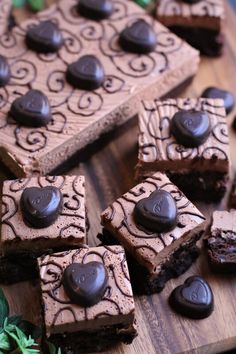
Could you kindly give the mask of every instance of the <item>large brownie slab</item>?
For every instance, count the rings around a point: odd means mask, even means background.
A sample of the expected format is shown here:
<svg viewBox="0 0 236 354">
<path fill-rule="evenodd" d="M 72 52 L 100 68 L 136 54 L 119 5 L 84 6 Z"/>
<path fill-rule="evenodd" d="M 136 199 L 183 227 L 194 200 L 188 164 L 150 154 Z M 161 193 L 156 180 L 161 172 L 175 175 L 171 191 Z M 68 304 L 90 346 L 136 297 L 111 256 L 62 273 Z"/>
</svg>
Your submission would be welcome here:
<svg viewBox="0 0 236 354">
<path fill-rule="evenodd" d="M 75 8 L 78 2 L 74 0 L 61 0 L 54 6 L 16 27 L 8 37 L 2 36 L 0 40 L 0 53 L 7 58 L 12 74 L 9 84 L 0 90 L 0 159 L 19 177 L 37 173 L 45 174 L 65 161 L 76 152 L 99 137 L 103 133 L 126 121 L 137 113 L 140 98 L 151 98 L 163 96 L 194 75 L 197 70 L 199 59 L 199 53 L 146 14 L 140 7 L 126 0 L 113 1 L 114 11 L 110 18 L 99 22 L 86 19 L 80 15 Z M 11 104 L 15 98 L 24 94 L 30 89 L 37 89 L 42 91 L 49 99 L 52 109 L 53 120 L 45 127 L 35 128 L 24 127 L 16 123 L 8 115 Z M 106 77 L 103 86 L 94 91 L 85 91 L 73 88 L 66 80 L 65 73 L 69 65 L 85 54 L 92 54 L 98 57 L 104 68 Z M 128 53 L 121 49 L 118 41 L 119 33 L 138 19 L 143 19 L 152 26 L 157 35 L 157 43 L 155 49 L 151 53 L 144 55 Z M 27 28 L 48 19 L 58 24 L 64 41 L 63 45 L 57 53 L 49 54 L 38 54 L 26 48 L 25 39 Z"/>
<path fill-rule="evenodd" d="M 158 173 L 148 178 L 142 183 L 133 188 L 128 192 L 118 199 L 102 213 L 101 219 L 103 227 L 117 240 L 136 261 L 142 270 L 136 271 L 136 274 L 143 274 L 142 280 L 138 278 L 136 280 L 140 283 L 149 282 L 149 289 L 146 288 L 146 292 L 154 292 L 160 289 L 158 278 L 163 278 L 163 272 L 177 263 L 179 267 L 183 266 L 177 262 L 179 261 L 183 262 L 190 252 L 190 248 L 196 244 L 196 242 L 205 226 L 205 218 L 200 212 L 167 177 L 167 176 L 161 173 Z M 139 224 L 135 218 L 134 211 L 139 201 L 149 197 L 153 192 L 158 190 L 162 190 L 171 194 L 175 201 L 177 206 L 178 220 L 177 224 L 171 231 L 163 232 L 156 232 Z M 153 211 L 163 207 L 157 203 Z M 104 241 L 102 235 L 100 240 Z M 176 275 L 179 270 L 176 269 Z M 179 254 L 179 258 L 175 256 Z"/>
<path fill-rule="evenodd" d="M 156 100 L 152 101 L 143 101 L 139 117 L 139 152 L 137 170 L 137 177 L 148 176 L 156 171 L 163 171 L 167 172 L 174 183 L 190 197 L 194 199 L 215 200 L 220 199 L 225 194 L 230 162 L 228 131 L 226 120 L 226 114 L 223 101 L 219 99 L 181 99 L 171 99 L 163 101 Z M 205 142 L 197 147 L 186 147 L 179 143 L 171 130 L 171 123 L 174 116 L 177 112 L 184 111 L 193 111 L 204 111 L 209 117 L 211 128 L 210 134 Z"/>
<path fill-rule="evenodd" d="M 41 283 L 43 312 L 46 332 L 46 336 L 52 342 L 61 348 L 63 353 L 67 353 L 70 349 L 73 353 L 78 353 L 88 351 L 101 351 L 120 341 L 130 343 L 136 335 L 136 331 L 134 327 L 134 312 L 135 308 L 133 295 L 129 277 L 129 273 L 123 248 L 119 246 L 113 246 L 109 247 L 83 248 L 77 250 L 49 255 L 38 259 Z M 91 262 L 100 262 L 105 268 L 107 272 L 107 285 L 104 294 L 98 303 L 94 305 L 86 307 L 72 301 L 68 296 L 62 283 L 64 272 L 66 268 L 72 264 L 86 265 Z M 93 281 L 85 268 L 82 276 L 85 282 Z"/>
</svg>

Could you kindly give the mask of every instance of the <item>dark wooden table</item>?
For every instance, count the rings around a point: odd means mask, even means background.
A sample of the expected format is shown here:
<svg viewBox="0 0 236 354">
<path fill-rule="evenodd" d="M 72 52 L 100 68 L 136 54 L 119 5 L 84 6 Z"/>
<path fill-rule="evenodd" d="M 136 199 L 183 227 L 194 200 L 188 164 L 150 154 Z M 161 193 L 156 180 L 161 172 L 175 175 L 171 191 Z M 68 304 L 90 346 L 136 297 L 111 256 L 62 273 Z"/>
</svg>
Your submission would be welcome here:
<svg viewBox="0 0 236 354">
<path fill-rule="evenodd" d="M 139 330 L 139 335 L 132 345 L 128 346 L 121 345 L 108 353 L 144 354 L 157 353 L 161 354 L 170 353 L 219 353 L 236 347 L 236 276 L 220 276 L 211 273 L 208 267 L 204 249 L 201 256 L 195 265 L 185 274 L 177 279 L 170 281 L 162 293 L 151 296 L 143 296 L 136 299 L 136 313 Z M 86 178 L 87 200 L 87 205 L 90 223 L 88 239 L 90 245 L 98 245 L 97 234 L 101 231 L 100 220 L 100 212 L 118 197 L 134 185 L 134 169 L 137 159 L 137 121 L 134 120 L 124 127 L 101 139 L 90 147 L 85 153 L 79 155 L 76 166 L 70 168 L 70 171 L 60 171 L 69 174 L 84 174 Z M 199 72 L 192 85 L 182 96 L 197 97 L 205 87 L 211 85 L 216 85 L 230 90 L 236 94 L 236 43 L 235 39 L 236 27 L 236 16 L 227 3 L 227 18 L 225 31 L 227 40 L 224 57 L 217 59 L 202 59 Z M 172 289 L 183 282 L 186 277 L 196 274 L 201 274 L 208 280 L 212 287 L 215 295 L 215 311 L 208 319 L 197 321 L 188 320 L 176 315 L 170 310 L 167 300 Z M 36 323 L 40 323 L 40 313 L 39 294 L 37 285 L 29 283 L 21 283 L 4 288 L 10 303 L 12 313 L 22 314 L 28 319 Z M 220 205 L 198 205 L 202 212 L 210 218 L 213 209 L 227 208 L 227 196 Z M 233 165 L 236 166 L 236 136 L 230 128 L 230 137 Z M 2 180 L 13 177 L 4 167 L 0 165 L 0 176 Z M 18 12 L 18 18 L 23 18 L 24 13 Z M 233 114 L 228 120 L 230 127 Z"/>
</svg>

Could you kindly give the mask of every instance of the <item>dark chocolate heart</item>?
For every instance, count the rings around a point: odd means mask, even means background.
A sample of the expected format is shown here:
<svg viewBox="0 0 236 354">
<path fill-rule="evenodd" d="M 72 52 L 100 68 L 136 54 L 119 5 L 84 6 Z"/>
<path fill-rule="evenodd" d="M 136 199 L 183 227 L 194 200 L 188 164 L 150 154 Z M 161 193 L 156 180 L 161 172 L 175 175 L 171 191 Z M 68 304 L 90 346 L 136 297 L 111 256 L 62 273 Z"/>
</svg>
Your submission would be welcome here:
<svg viewBox="0 0 236 354">
<path fill-rule="evenodd" d="M 63 39 L 60 31 L 57 25 L 51 21 L 44 21 L 42 22 L 41 22 L 37 25 L 29 28 L 26 35 L 26 43 L 28 47 L 30 49 L 39 53 L 49 53 L 56 52 L 59 50 L 63 43 Z"/>
<path fill-rule="evenodd" d="M 121 46 L 125 51 L 134 53 L 143 54 L 152 52 L 155 49 L 157 41 L 156 34 L 148 23 L 140 19 L 132 24 L 132 25 L 124 29 L 121 33 L 119 37 L 119 42 Z"/>
<path fill-rule="evenodd" d="M 59 189 L 55 187 L 51 186 L 41 188 L 35 187 L 26 188 L 21 195 L 20 204 L 21 209 L 23 216 L 24 221 L 29 224 L 34 228 L 44 228 L 49 226 L 53 224 L 57 219 L 61 211 L 62 207 L 63 198 L 61 193 Z"/>
<path fill-rule="evenodd" d="M 10 68 L 8 63 L 6 59 L 6 58 L 1 55 L 0 56 L 0 87 L 3 87 L 9 82 L 11 74 L 10 72 Z"/>
<path fill-rule="evenodd" d="M 95 20 L 101 20 L 107 18 L 112 14 L 113 10 L 113 4 L 111 0 L 80 0 L 77 8 L 80 15 L 81 15 L 87 18 Z"/>
<path fill-rule="evenodd" d="M 105 79 L 105 74 L 104 69 L 101 63 L 95 56 L 91 55 L 85 55 L 75 62 L 69 65 L 67 71 L 67 79 L 70 84 L 80 89 L 89 91 L 94 90 L 100 87 L 103 83 Z"/>
<path fill-rule="evenodd" d="M 73 303 L 86 307 L 94 305 L 99 302 L 102 298 L 105 292 L 107 286 L 108 278 L 106 269 L 103 264 L 99 262 L 94 261 L 85 264 L 73 263 L 66 268 L 63 275 L 62 282 L 66 293 Z"/>
<path fill-rule="evenodd" d="M 200 319 L 208 317 L 212 313 L 214 306 L 214 300 L 212 291 L 208 283 L 204 279 L 199 276 L 192 276 L 185 281 L 184 285 L 178 286 L 171 294 L 169 300 L 170 304 L 175 311 L 187 317 L 195 319 Z"/>
<path fill-rule="evenodd" d="M 29 90 L 25 95 L 18 98 L 14 100 L 11 106 L 10 110 L 10 114 L 14 120 L 24 126 L 37 127 L 45 126 L 50 122 L 52 118 L 51 109 L 48 99 L 41 91 L 35 90 Z"/>
<path fill-rule="evenodd" d="M 164 190 L 156 190 L 147 198 L 142 199 L 135 205 L 134 212 L 134 216 L 136 223 L 141 225 L 150 230 L 156 232 L 167 232 L 171 230 L 176 226 L 177 220 L 177 208 L 176 203 L 171 194 Z"/>
<path fill-rule="evenodd" d="M 203 144 L 208 138 L 211 131 L 211 127 L 209 118 L 207 112 L 189 110 L 189 111 L 182 110 L 176 113 L 172 119 L 170 127 L 172 133 L 175 137 L 178 143 L 187 147 L 197 147 Z"/>
<path fill-rule="evenodd" d="M 219 98 L 223 99 L 226 112 L 228 115 L 233 110 L 235 103 L 235 99 L 234 95 L 230 92 L 216 87 L 209 87 L 205 89 L 202 94 L 201 97 L 207 98 L 211 98 L 215 99 Z"/>
</svg>

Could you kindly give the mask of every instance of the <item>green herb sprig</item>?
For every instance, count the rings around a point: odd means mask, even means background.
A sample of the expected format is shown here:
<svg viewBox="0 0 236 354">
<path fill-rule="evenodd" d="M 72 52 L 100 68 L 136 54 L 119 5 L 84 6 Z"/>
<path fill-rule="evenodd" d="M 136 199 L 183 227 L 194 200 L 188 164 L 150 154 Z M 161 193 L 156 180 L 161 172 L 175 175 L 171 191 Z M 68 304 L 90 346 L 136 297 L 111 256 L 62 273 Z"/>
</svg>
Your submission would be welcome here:
<svg viewBox="0 0 236 354">
<path fill-rule="evenodd" d="M 30 322 L 22 319 L 22 316 L 9 316 L 9 305 L 7 300 L 2 289 L 0 287 L 0 354 L 5 354 L 9 353 L 14 354 L 36 354 L 40 353 L 40 349 L 38 343 L 35 341 L 40 338 L 41 334 L 41 329 Z M 61 348 L 57 349 L 51 342 L 47 342 L 48 349 L 50 354 L 61 354 Z"/>
</svg>

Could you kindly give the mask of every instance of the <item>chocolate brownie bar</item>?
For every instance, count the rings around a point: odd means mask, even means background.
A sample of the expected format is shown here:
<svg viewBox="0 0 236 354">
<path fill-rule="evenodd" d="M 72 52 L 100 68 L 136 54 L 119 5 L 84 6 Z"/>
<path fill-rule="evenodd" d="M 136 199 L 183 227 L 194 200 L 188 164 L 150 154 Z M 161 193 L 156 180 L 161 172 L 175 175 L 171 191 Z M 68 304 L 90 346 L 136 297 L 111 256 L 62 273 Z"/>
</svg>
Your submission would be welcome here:
<svg viewBox="0 0 236 354">
<path fill-rule="evenodd" d="M 135 319 L 134 315 L 135 307 L 124 250 L 119 246 L 87 248 L 49 255 L 38 259 L 41 282 L 42 298 L 42 306 L 45 324 L 46 337 L 54 344 L 62 349 L 62 353 L 76 353 L 98 351 L 107 349 L 121 341 L 127 344 L 131 343 L 137 334 L 135 327 Z"/>
<path fill-rule="evenodd" d="M 86 242 L 85 196 L 84 187 L 84 177 L 80 176 L 59 176 L 55 177 L 34 177 L 20 180 L 4 181 L 3 188 L 1 219 L 1 234 L 0 283 L 5 282 L 13 282 L 34 277 L 35 271 L 36 257 L 45 253 L 60 250 L 65 250 L 78 247 Z"/>
<path fill-rule="evenodd" d="M 5 58 L 11 75 L 4 87 L 0 89 L 0 159 L 19 177 L 24 177 L 36 172 L 45 175 L 104 133 L 125 122 L 137 113 L 140 98 L 162 96 L 186 82 L 196 73 L 199 61 L 199 53 L 146 14 L 144 10 L 130 1 L 122 0 L 112 1 L 112 11 L 105 20 L 92 20 L 81 11 L 82 1 L 72 0 L 61 0 L 44 12 L 14 28 L 9 37 L 0 37 L 0 53 Z M 99 7 L 92 12 L 100 13 Z M 44 111 L 46 106 L 46 116 Z"/>
<path fill-rule="evenodd" d="M 209 56 L 218 56 L 222 53 L 224 38 L 222 33 L 223 21 L 225 17 L 224 2 L 223 0 L 200 0 L 196 1 L 176 0 L 161 0 L 158 2 L 156 14 L 158 20 L 178 35 L 183 38 L 194 47 L 200 50 L 202 54 Z"/>
<path fill-rule="evenodd" d="M 103 212 L 101 216 L 101 221 L 106 231 L 110 232 L 110 237 L 118 241 L 132 257 L 134 261 L 130 261 L 131 282 L 136 292 L 143 293 L 152 293 L 160 291 L 164 288 L 166 281 L 181 274 L 190 266 L 197 255 L 195 246 L 205 227 L 205 218 L 198 210 L 168 178 L 163 173 L 158 173 L 148 178 L 142 183 L 133 188 L 116 201 Z M 105 236 L 101 235 L 102 242 L 107 243 L 106 232 Z"/>
<path fill-rule="evenodd" d="M 211 266 L 213 270 L 223 272 L 236 272 L 236 210 L 231 210 L 229 211 L 215 211 L 213 214 L 209 237 L 206 240 L 208 252 L 209 261 Z"/>
<path fill-rule="evenodd" d="M 162 171 L 166 172 L 171 180 L 192 200 L 203 200 L 207 202 L 216 201 L 220 200 L 225 194 L 227 185 L 230 161 L 228 131 L 226 120 L 226 114 L 223 100 L 202 98 L 198 99 L 171 99 L 163 101 L 154 100 L 142 102 L 142 108 L 139 115 L 139 152 L 136 176 L 141 177 L 149 176 L 156 171 Z"/>
</svg>

